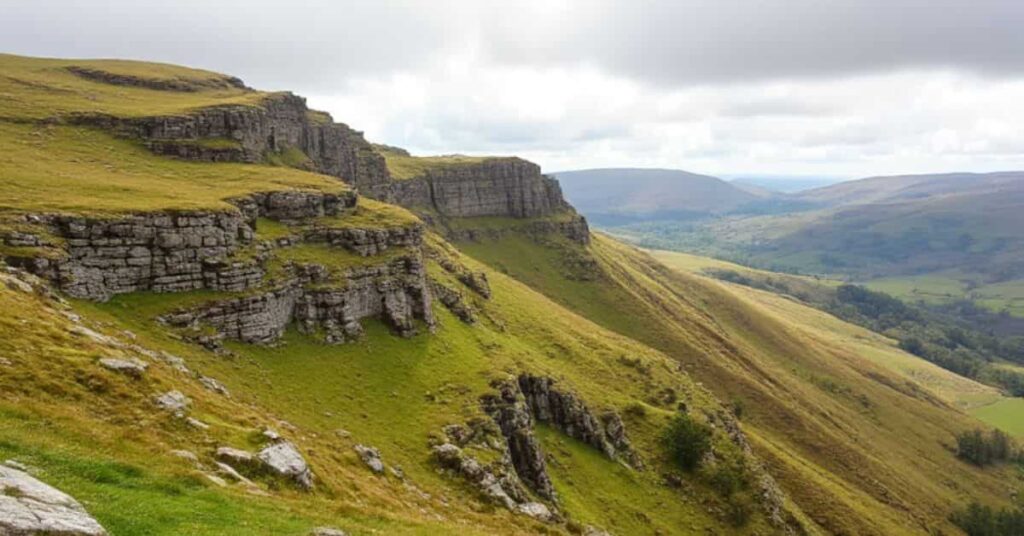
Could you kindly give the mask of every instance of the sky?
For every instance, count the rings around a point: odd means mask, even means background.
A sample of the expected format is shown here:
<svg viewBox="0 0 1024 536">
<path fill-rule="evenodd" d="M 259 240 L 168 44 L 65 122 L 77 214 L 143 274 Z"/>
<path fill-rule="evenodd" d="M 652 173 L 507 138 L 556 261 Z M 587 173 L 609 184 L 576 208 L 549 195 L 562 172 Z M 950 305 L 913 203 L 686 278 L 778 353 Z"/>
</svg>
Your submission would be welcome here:
<svg viewBox="0 0 1024 536">
<path fill-rule="evenodd" d="M 174 63 L 229 73 L 260 89 L 293 91 L 375 141 L 404 147 L 416 154 L 515 154 L 540 163 L 545 171 L 606 167 L 663 167 L 733 177 L 746 175 L 856 177 L 887 174 L 1024 169 L 1024 2 L 1017 0 L 458 0 L 276 1 L 124 0 L 110 1 L 0 0 L 0 52 L 40 56 L 125 58 Z"/>
</svg>

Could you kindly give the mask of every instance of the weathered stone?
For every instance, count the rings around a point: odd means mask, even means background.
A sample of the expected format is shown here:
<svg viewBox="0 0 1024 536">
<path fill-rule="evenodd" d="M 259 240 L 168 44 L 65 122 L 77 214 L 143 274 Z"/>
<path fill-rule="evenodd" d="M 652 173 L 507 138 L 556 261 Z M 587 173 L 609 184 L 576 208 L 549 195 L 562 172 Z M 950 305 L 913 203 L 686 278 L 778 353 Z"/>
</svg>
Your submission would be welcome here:
<svg viewBox="0 0 1024 536">
<path fill-rule="evenodd" d="M 204 387 L 213 392 L 229 397 L 230 394 L 226 387 L 217 380 L 206 376 L 200 376 L 199 381 Z"/>
<path fill-rule="evenodd" d="M 310 536 L 347 536 L 346 532 L 342 530 L 330 527 L 317 527 L 310 532 Z"/>
<path fill-rule="evenodd" d="M 208 430 L 211 426 L 193 417 L 190 416 L 185 419 L 186 424 L 194 428 L 201 430 Z"/>
<path fill-rule="evenodd" d="M 528 502 L 516 506 L 515 510 L 516 512 L 542 521 L 549 522 L 553 520 L 553 515 L 547 506 L 542 503 L 534 502 Z"/>
<path fill-rule="evenodd" d="M 375 448 L 362 445 L 356 445 L 352 448 L 357 452 L 364 464 L 365 464 L 375 473 L 379 474 L 383 473 L 385 468 L 380 455 L 379 451 Z"/>
<path fill-rule="evenodd" d="M 100 524 L 86 512 L 82 505 L 68 495 L 36 479 L 23 471 L 8 467 L 0 466 L 0 534 L 14 536 L 41 534 L 89 536 L 106 536 L 106 532 Z"/>
<path fill-rule="evenodd" d="M 189 398 L 179 391 L 173 390 L 159 396 L 155 399 L 155 403 L 162 409 L 181 415 L 187 409 L 191 402 Z"/>
<path fill-rule="evenodd" d="M 115 358 L 103 358 L 99 360 L 99 364 L 105 368 L 131 377 L 137 379 L 141 378 L 147 369 L 148 364 L 136 358 L 121 359 Z"/>
<path fill-rule="evenodd" d="M 431 280 L 430 285 L 433 297 L 437 299 L 459 319 L 468 324 L 472 324 L 476 322 L 475 314 L 473 310 L 465 301 L 461 293 L 437 281 Z"/>
<path fill-rule="evenodd" d="M 529 487 L 540 496 L 550 500 L 554 500 L 554 487 L 547 473 L 545 458 L 539 442 L 533 434 L 533 420 L 529 410 L 516 383 L 511 381 L 497 382 L 498 395 L 488 395 L 483 398 L 484 409 L 496 422 L 505 438 L 512 463 L 519 478 Z"/>
<path fill-rule="evenodd" d="M 253 469 L 258 467 L 261 464 L 254 454 L 246 451 L 229 447 L 219 447 L 214 456 L 219 460 L 227 463 L 236 468 Z"/>
<path fill-rule="evenodd" d="M 304 490 L 312 490 L 314 477 L 306 461 L 293 443 L 286 441 L 279 441 L 263 449 L 257 454 L 257 458 L 262 462 L 263 466 L 275 474 L 290 479 Z"/>
</svg>

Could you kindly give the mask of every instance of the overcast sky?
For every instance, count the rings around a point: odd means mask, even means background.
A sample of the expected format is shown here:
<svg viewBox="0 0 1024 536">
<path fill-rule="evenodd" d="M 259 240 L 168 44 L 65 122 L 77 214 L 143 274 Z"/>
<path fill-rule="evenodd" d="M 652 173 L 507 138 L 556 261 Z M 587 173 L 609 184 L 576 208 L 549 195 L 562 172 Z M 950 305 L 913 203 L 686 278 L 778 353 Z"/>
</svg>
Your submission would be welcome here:
<svg viewBox="0 0 1024 536">
<path fill-rule="evenodd" d="M 235 74 L 259 89 L 291 89 L 376 141 L 403 146 L 419 154 L 517 154 L 538 162 L 546 171 L 607 166 L 666 167 L 720 175 L 767 174 L 849 176 L 938 171 L 1024 169 L 1024 0 L 670 0 L 360 1 L 92 1 L 0 0 L 0 51 L 43 56 L 132 58 L 183 64 Z"/>
</svg>

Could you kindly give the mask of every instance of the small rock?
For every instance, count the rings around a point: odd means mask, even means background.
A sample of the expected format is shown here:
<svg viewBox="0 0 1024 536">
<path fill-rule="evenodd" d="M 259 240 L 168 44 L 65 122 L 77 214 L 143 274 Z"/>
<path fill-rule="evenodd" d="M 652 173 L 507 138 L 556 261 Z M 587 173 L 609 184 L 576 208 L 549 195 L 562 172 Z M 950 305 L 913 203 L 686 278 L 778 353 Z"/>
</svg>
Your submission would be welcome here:
<svg viewBox="0 0 1024 536">
<path fill-rule="evenodd" d="M 587 525 L 584 529 L 583 536 L 613 536 L 609 532 L 590 525 Z"/>
<path fill-rule="evenodd" d="M 227 482 L 223 479 L 215 475 L 209 474 L 205 474 L 206 478 L 215 484 L 221 487 L 227 487 Z"/>
<path fill-rule="evenodd" d="M 84 326 L 76 325 L 69 328 L 69 332 L 75 335 L 82 336 L 92 340 L 97 343 L 116 348 L 120 348 L 124 346 L 122 343 L 111 337 L 104 335 Z"/>
<path fill-rule="evenodd" d="M 103 358 L 99 360 L 99 364 L 105 368 L 131 377 L 137 379 L 141 378 L 148 367 L 148 364 L 136 358 L 123 359 L 115 358 Z"/>
<path fill-rule="evenodd" d="M 108 533 L 78 502 L 68 495 L 15 468 L 0 466 L 0 534 L 22 535 L 37 534 L 56 534 L 76 536 L 104 536 Z"/>
<path fill-rule="evenodd" d="M 259 464 L 254 454 L 249 452 L 229 447 L 219 447 L 216 452 L 215 457 L 220 460 L 227 462 L 236 467 L 253 467 Z"/>
<path fill-rule="evenodd" d="M 12 361 L 6 358 L 0 357 L 0 366 L 9 366 L 13 365 Z"/>
<path fill-rule="evenodd" d="M 374 472 L 379 474 L 384 472 L 384 465 L 381 459 L 379 452 L 376 448 L 363 446 L 365 445 L 355 445 L 354 449 L 359 455 L 363 462 Z"/>
<path fill-rule="evenodd" d="M 189 398 L 179 391 L 174 390 L 163 394 L 156 398 L 155 403 L 160 407 L 165 410 L 173 412 L 177 414 L 183 414 L 184 410 L 189 406 L 191 402 Z"/>
<path fill-rule="evenodd" d="M 185 374 L 190 374 L 190 371 L 182 358 L 166 352 L 160 352 L 160 358 L 174 369 Z"/>
<path fill-rule="evenodd" d="M 274 430 L 270 428 L 266 428 L 262 433 L 264 437 L 273 442 L 281 440 L 282 438 L 279 433 Z"/>
<path fill-rule="evenodd" d="M 211 426 L 195 418 L 191 417 L 186 417 L 186 423 L 191 426 L 198 429 L 203 430 L 208 430 Z"/>
<path fill-rule="evenodd" d="M 552 515 L 547 506 L 542 503 L 536 502 L 529 502 L 516 505 L 516 512 L 545 522 L 552 520 Z"/>
<path fill-rule="evenodd" d="M 317 527 L 310 532 L 310 536 L 348 536 L 346 532 L 342 530 L 330 527 Z"/>
<path fill-rule="evenodd" d="M 269 446 L 260 451 L 257 456 L 264 466 L 276 474 L 290 478 L 306 491 L 313 488 L 313 475 L 306 462 L 295 445 L 287 441 L 280 441 Z"/>
<path fill-rule="evenodd" d="M 405 480 L 405 474 L 401 467 L 394 466 L 389 468 L 390 473 L 397 478 L 401 480 Z"/>
<path fill-rule="evenodd" d="M 198 463 L 198 457 L 193 452 L 185 450 L 172 450 L 171 454 L 179 458 L 196 463 Z"/>
<path fill-rule="evenodd" d="M 9 459 L 4 461 L 4 465 L 11 468 L 26 472 L 27 472 L 31 469 L 26 465 L 13 459 Z"/>
<path fill-rule="evenodd" d="M 230 394 L 226 387 L 217 380 L 206 376 L 202 376 L 198 379 L 202 385 L 209 390 L 230 398 Z"/>
<path fill-rule="evenodd" d="M 234 481 L 249 485 L 254 484 L 249 479 L 243 476 L 236 470 L 232 467 L 222 462 L 214 462 L 219 472 Z"/>
<path fill-rule="evenodd" d="M 343 438 L 347 438 L 351 437 L 351 433 L 344 429 L 337 429 L 336 431 L 335 429 L 335 434 L 339 437 Z"/>
<path fill-rule="evenodd" d="M 26 293 L 33 293 L 33 287 L 29 284 L 15 277 L 7 275 L 0 275 L 0 278 L 10 290 L 18 291 Z"/>
</svg>

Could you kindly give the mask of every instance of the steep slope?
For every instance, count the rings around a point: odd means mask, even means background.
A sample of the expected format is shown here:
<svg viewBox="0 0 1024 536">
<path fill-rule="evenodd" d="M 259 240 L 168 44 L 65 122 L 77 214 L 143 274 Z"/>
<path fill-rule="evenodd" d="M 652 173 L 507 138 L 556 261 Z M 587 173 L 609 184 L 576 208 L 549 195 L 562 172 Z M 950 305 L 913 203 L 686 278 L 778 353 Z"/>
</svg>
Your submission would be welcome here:
<svg viewBox="0 0 1024 536">
<path fill-rule="evenodd" d="M 1 161 L 3 205 L 0 210 L 0 307 L 0 457 L 73 495 L 111 534 L 307 534 L 317 525 L 341 527 L 353 534 L 507 534 L 780 533 L 814 527 L 775 485 L 729 410 L 658 351 L 594 324 L 524 285 L 465 256 L 407 210 L 363 196 L 389 197 L 398 190 L 387 165 L 365 178 L 360 163 L 386 161 L 360 137 L 314 113 L 295 116 L 302 99 L 261 94 L 228 77 L 163 65 L 3 58 L 18 78 L 9 88 L 18 102 L 0 122 L 0 142 L 11 151 Z M 587 224 L 561 198 L 556 184 L 527 161 L 505 159 L 436 172 L 431 161 L 422 180 L 436 190 L 429 206 L 409 203 L 447 236 L 477 239 L 513 236 L 588 244 Z M 691 473 L 678 469 L 662 446 L 662 434 L 681 418 L 709 432 L 705 464 Z M 355 177 L 333 173 L 332 162 L 354 162 Z M 459 204 L 455 191 L 476 194 L 474 202 Z M 76 96 L 50 101 L 48 95 L 63 90 Z"/>
<path fill-rule="evenodd" d="M 743 407 L 743 423 L 755 452 L 769 460 L 771 469 L 793 501 L 828 533 L 884 534 L 953 531 L 946 517 L 951 506 L 972 499 L 1005 500 L 1005 486 L 1016 479 L 1007 470 L 980 470 L 956 460 L 950 448 L 955 433 L 978 425 L 975 421 L 903 374 L 829 338 L 809 333 L 761 306 L 710 281 L 672 271 L 636 250 L 599 236 L 586 248 L 550 241 L 546 246 L 514 238 L 492 243 L 460 244 L 468 253 L 535 287 L 559 302 L 609 328 L 663 350 L 723 400 L 734 400 Z"/>
<path fill-rule="evenodd" d="M 678 170 L 617 168 L 558 172 L 556 176 L 563 188 L 569 201 L 579 210 L 596 222 L 614 224 L 620 222 L 651 219 L 687 218 L 728 212 L 762 198 L 717 178 Z"/>
</svg>

